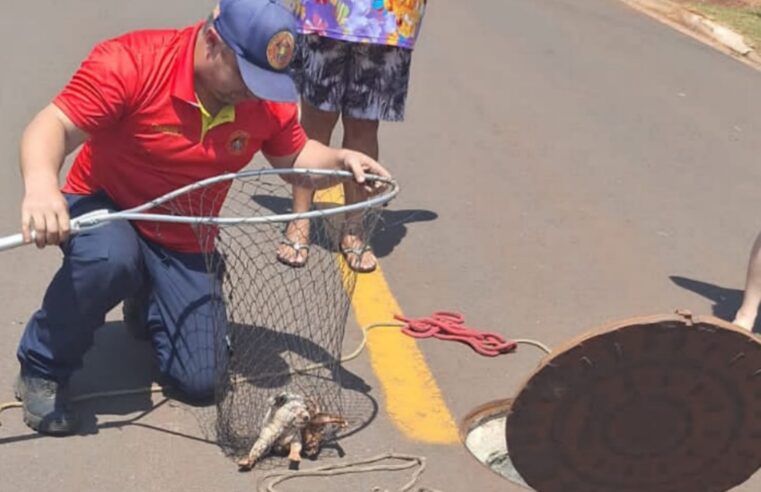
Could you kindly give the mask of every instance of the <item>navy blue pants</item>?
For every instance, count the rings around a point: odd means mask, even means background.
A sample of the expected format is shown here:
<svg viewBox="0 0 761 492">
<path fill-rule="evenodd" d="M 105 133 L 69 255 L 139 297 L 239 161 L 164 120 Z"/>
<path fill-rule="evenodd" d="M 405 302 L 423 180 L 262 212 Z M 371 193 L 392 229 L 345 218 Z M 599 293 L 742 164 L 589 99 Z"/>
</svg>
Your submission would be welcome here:
<svg viewBox="0 0 761 492">
<path fill-rule="evenodd" d="M 47 290 L 41 307 L 31 318 L 20 342 L 17 355 L 24 369 L 43 377 L 65 383 L 74 371 L 81 367 L 84 354 L 92 345 L 95 330 L 104 324 L 106 314 L 126 298 L 140 296 L 146 298 L 148 327 L 160 370 L 169 383 L 192 398 L 207 398 L 213 394 L 216 370 L 219 362 L 214 343 L 214 327 L 225 321 L 219 295 L 221 285 L 208 274 L 203 255 L 172 252 L 142 238 L 128 221 L 114 221 L 101 227 L 74 235 L 62 247 L 64 254 L 63 262 Z M 72 217 L 98 209 L 116 210 L 115 205 L 103 194 L 87 196 L 66 195 Z"/>
</svg>

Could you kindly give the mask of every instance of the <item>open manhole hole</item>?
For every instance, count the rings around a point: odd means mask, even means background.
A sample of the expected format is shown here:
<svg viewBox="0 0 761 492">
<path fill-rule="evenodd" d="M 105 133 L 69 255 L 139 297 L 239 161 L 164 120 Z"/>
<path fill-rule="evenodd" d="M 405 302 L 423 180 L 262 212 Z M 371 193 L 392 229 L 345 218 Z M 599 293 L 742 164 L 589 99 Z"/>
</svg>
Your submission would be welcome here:
<svg viewBox="0 0 761 492">
<path fill-rule="evenodd" d="M 488 403 L 471 411 L 469 415 L 464 418 L 461 430 L 461 437 L 466 447 L 477 460 L 498 474 L 516 484 L 529 488 L 526 483 L 514 467 L 508 451 L 505 437 L 506 419 L 512 400 L 508 399 Z"/>
<path fill-rule="evenodd" d="M 606 325 L 573 340 L 544 359 L 513 399 L 487 404 L 471 412 L 463 425 L 463 438 L 468 449 L 480 461 L 509 480 L 541 492 L 724 492 L 745 482 L 761 467 L 761 343 L 757 337 L 715 317 L 692 317 L 688 312 L 678 314 L 635 318 Z"/>
</svg>

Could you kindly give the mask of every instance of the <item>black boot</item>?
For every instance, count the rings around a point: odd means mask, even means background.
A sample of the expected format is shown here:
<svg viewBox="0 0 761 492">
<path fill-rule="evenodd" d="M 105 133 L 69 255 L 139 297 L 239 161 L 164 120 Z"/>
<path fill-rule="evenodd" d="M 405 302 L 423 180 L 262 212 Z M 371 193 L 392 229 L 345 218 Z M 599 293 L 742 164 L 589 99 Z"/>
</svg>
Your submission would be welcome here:
<svg viewBox="0 0 761 492">
<path fill-rule="evenodd" d="M 76 432 L 79 422 L 78 415 L 70 408 L 68 393 L 66 386 L 50 380 L 33 375 L 22 369 L 15 386 L 16 398 L 22 401 L 23 407 L 23 418 L 26 425 L 34 430 L 44 434 L 57 435 L 69 435 Z"/>
</svg>

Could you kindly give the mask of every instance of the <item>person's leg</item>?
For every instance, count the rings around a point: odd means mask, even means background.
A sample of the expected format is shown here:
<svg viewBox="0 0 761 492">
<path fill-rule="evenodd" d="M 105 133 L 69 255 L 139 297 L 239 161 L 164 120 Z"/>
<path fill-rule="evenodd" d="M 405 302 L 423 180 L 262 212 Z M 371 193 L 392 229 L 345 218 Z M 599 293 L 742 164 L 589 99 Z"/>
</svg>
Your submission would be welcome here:
<svg viewBox="0 0 761 492">
<path fill-rule="evenodd" d="M 340 245 L 342 251 L 350 268 L 358 272 L 371 272 L 377 267 L 377 259 L 367 243 L 362 222 L 362 214 L 355 213 L 348 215 Z M 343 147 L 361 152 L 377 160 L 379 155 L 378 131 L 379 127 L 379 120 L 350 118 L 344 114 L 342 120 L 344 130 Z M 348 181 L 343 183 L 344 195 L 346 204 L 356 203 L 368 197 L 356 183 Z"/>
<path fill-rule="evenodd" d="M 339 113 L 334 111 L 325 111 L 314 106 L 306 99 L 302 99 L 301 108 L 301 124 L 309 138 L 320 142 L 326 145 L 330 145 L 332 134 L 339 117 Z"/>
<path fill-rule="evenodd" d="M 761 301 L 761 232 L 757 237 L 752 247 L 748 266 L 745 291 L 743 301 L 735 316 L 733 323 L 742 327 L 748 330 L 752 330 L 756 320 L 758 308 Z"/>
<path fill-rule="evenodd" d="M 338 120 L 343 88 L 343 66 L 345 62 L 345 43 L 314 35 L 306 35 L 299 38 L 297 54 L 294 64 L 295 79 L 301 95 L 301 124 L 309 138 L 329 146 L 333 130 Z M 296 267 L 303 266 L 307 260 L 310 229 L 308 220 L 295 220 L 288 224 L 283 241 L 277 250 L 277 259 L 283 263 Z M 296 184 L 293 188 L 293 201 L 292 210 L 296 213 L 308 211 L 312 204 L 314 189 Z"/>
<path fill-rule="evenodd" d="M 306 263 L 310 238 L 310 224 L 308 219 L 298 219 L 290 222 L 286 228 L 284 237 L 277 251 L 278 260 L 290 266 L 299 267 Z M 306 100 L 302 99 L 302 109 L 301 124 L 304 128 L 309 138 L 316 140 L 328 145 L 334 128 L 338 118 L 338 113 L 320 110 L 309 104 Z M 292 188 L 293 198 L 292 209 L 293 213 L 307 212 L 312 205 L 314 191 L 311 187 L 294 184 Z"/>
<path fill-rule="evenodd" d="M 65 434 L 75 431 L 77 417 L 68 407 L 66 392 L 70 375 L 81 367 L 84 354 L 92 346 L 94 331 L 103 324 L 107 313 L 125 298 L 137 291 L 143 281 L 142 261 L 136 232 L 128 222 L 116 221 L 101 227 L 73 235 L 62 248 L 64 255 L 63 262 L 47 290 L 40 309 L 32 316 L 20 341 L 17 354 L 21 367 L 21 376 L 18 381 L 17 394 L 23 401 L 25 422 L 31 427 L 43 433 Z M 113 204 L 102 195 L 88 196 L 66 196 L 72 217 L 103 208 L 115 209 Z"/>
<path fill-rule="evenodd" d="M 342 105 L 342 119 L 344 130 L 343 147 L 362 152 L 377 160 L 379 156 L 379 144 L 378 133 L 380 121 L 403 121 L 412 52 L 402 48 L 379 45 L 361 44 L 354 44 L 351 51 L 347 87 Z M 348 218 L 341 246 L 349 266 L 357 272 L 370 272 L 376 268 L 377 260 L 366 241 L 360 215 L 353 215 Z M 345 182 L 344 187 L 346 203 L 355 203 L 366 198 L 366 194 L 355 183 Z"/>
<path fill-rule="evenodd" d="M 377 160 L 379 157 L 379 143 L 378 139 L 379 121 L 377 120 L 353 118 L 343 114 L 342 120 L 344 131 L 344 135 L 342 147 L 358 151 L 363 153 Z"/>
<path fill-rule="evenodd" d="M 209 275 L 204 255 L 172 252 L 142 239 L 141 244 L 150 281 L 150 294 L 147 317 L 147 326 L 158 361 L 159 369 L 170 385 L 192 400 L 206 400 L 213 396 L 219 370 L 223 369 L 225 353 L 222 349 L 226 327 L 224 308 L 221 292 L 222 264 L 217 268 L 218 276 Z"/>
</svg>

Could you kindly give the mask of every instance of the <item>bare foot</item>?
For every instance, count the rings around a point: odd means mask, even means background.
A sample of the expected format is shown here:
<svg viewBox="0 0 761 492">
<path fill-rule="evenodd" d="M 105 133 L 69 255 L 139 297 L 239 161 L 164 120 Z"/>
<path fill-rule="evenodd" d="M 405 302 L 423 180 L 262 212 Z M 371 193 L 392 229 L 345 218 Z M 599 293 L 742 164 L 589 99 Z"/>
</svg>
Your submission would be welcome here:
<svg viewBox="0 0 761 492">
<path fill-rule="evenodd" d="M 377 267 L 377 259 L 370 246 L 362 241 L 357 235 L 351 234 L 346 234 L 341 241 L 340 248 L 348 266 L 354 271 L 360 273 L 368 273 L 374 271 Z"/>
<path fill-rule="evenodd" d="M 255 460 L 254 460 L 249 457 L 246 457 L 238 461 L 237 465 L 238 465 L 240 471 L 247 471 L 252 469 L 255 463 Z"/>
<path fill-rule="evenodd" d="M 741 309 L 737 313 L 734 320 L 733 319 L 733 324 L 737 325 L 751 332 L 755 323 L 756 315 L 755 311 L 748 313 Z"/>
<path fill-rule="evenodd" d="M 301 462 L 301 457 L 300 452 L 301 454 L 302 445 L 299 441 L 291 443 L 288 457 L 291 462 Z"/>
<path fill-rule="evenodd" d="M 289 266 L 298 268 L 305 265 L 308 257 L 309 247 L 309 238 L 310 224 L 308 219 L 301 219 L 292 221 L 288 224 L 282 241 L 277 250 L 277 258 L 280 262 Z"/>
</svg>

